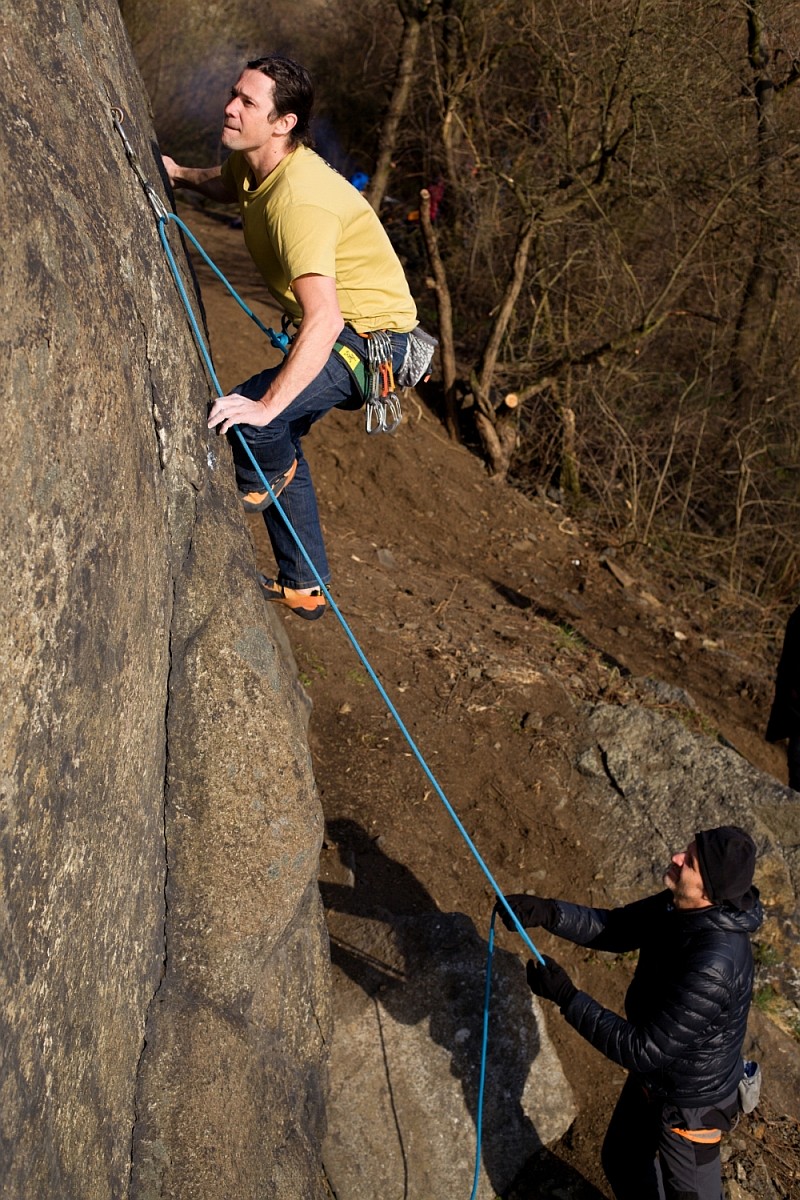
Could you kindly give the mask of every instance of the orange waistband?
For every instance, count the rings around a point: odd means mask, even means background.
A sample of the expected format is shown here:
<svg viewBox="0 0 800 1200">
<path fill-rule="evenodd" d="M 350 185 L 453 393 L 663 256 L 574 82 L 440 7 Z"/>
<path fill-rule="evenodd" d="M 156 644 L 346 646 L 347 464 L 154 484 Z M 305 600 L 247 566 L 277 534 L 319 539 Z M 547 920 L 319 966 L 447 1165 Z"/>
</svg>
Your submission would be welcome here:
<svg viewBox="0 0 800 1200">
<path fill-rule="evenodd" d="M 692 1142 L 702 1144 L 715 1144 L 720 1142 L 722 1137 L 722 1131 L 718 1129 L 687 1130 L 673 1127 L 670 1131 Z"/>
</svg>

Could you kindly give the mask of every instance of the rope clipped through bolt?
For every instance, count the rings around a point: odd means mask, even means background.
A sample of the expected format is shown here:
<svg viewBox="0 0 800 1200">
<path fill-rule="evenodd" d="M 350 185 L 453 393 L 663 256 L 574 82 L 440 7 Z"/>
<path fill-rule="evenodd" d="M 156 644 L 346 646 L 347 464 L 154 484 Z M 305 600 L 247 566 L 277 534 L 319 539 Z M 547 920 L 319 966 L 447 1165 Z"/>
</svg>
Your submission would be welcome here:
<svg viewBox="0 0 800 1200">
<path fill-rule="evenodd" d="M 517 917 L 417 745 L 325 583 L 321 578 L 307 551 L 238 427 L 232 426 L 258 476 L 360 661 L 421 768 L 475 860 L 526 946 L 540 963 L 544 964 L 543 958 Z M 157 220 L 159 237 L 175 284 L 188 318 L 195 341 L 219 397 L 224 395 L 212 363 L 211 356 L 194 313 L 166 232 L 168 224 L 175 224 L 189 240 L 238 304 L 275 346 L 288 353 L 289 338 L 285 333 L 279 334 L 264 325 L 239 295 L 182 220 L 167 209 L 145 177 L 136 155 L 122 129 L 123 112 L 116 106 L 112 111 L 112 120 L 123 142 L 128 159 L 139 179 Z M 476 1198 L 479 1180 L 483 1106 L 487 1049 L 492 965 L 496 909 L 492 915 L 489 932 L 485 987 L 479 1092 L 476 1116 L 477 1149 L 474 1181 L 470 1200 Z"/>
</svg>

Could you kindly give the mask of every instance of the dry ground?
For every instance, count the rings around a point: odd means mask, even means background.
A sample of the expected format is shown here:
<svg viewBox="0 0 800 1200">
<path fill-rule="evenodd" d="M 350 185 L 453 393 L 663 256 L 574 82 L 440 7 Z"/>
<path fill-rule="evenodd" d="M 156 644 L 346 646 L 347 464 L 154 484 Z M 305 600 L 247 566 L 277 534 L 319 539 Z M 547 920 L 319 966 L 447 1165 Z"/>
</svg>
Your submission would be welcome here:
<svg viewBox="0 0 800 1200">
<path fill-rule="evenodd" d="M 436 417 L 413 397 L 405 403 L 406 419 L 395 436 L 366 437 L 361 414 L 331 413 L 306 439 L 333 571 L 333 594 L 426 759 L 496 878 L 507 891 L 532 887 L 544 894 L 603 902 L 606 871 L 601 840 L 569 803 L 573 743 L 581 700 L 624 702 L 632 696 L 630 676 L 649 676 L 688 691 L 700 711 L 682 715 L 710 732 L 717 731 L 752 762 L 786 781 L 783 754 L 763 741 L 775 652 L 764 613 L 717 588 L 713 593 L 681 587 L 643 561 L 612 560 L 631 577 L 622 584 L 601 560 L 609 549 L 598 532 L 583 530 L 547 498 L 534 501 L 490 480 L 477 457 L 448 441 Z M 393 884 L 399 873 L 415 882 L 414 892 L 445 911 L 463 911 L 487 929 L 494 897 L 332 614 L 310 625 L 285 615 L 301 678 L 313 701 L 309 740 L 329 833 L 324 856 L 372 847 L 375 903 L 396 910 L 404 903 Z M 555 1018 L 550 1026 L 581 1109 L 571 1131 L 520 1178 L 514 1197 L 607 1197 L 597 1158 L 603 1129 L 623 1076 Z M 786 1089 L 728 1140 L 730 1195 L 800 1196 L 799 1104 L 793 1108 Z M 220 383 L 228 389 L 266 363 L 264 339 L 201 265 L 199 272 Z M 237 231 L 209 214 L 192 211 L 188 219 L 201 242 L 267 324 L 277 322 Z M 580 963 L 582 985 L 619 1007 L 631 967 L 614 969 L 588 959 Z M 251 520 L 259 566 L 269 571 L 272 561 L 259 517 Z M 579 952 L 564 953 L 558 957 L 575 966 Z"/>
</svg>

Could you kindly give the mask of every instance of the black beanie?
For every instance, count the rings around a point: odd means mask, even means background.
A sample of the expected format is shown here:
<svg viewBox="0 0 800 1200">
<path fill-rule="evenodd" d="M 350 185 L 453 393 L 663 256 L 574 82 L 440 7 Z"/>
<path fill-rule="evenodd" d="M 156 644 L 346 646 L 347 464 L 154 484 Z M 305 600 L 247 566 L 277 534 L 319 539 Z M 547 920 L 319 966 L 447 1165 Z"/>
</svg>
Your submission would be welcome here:
<svg viewBox="0 0 800 1200">
<path fill-rule="evenodd" d="M 713 903 L 725 902 L 738 909 L 749 910 L 753 905 L 755 897 L 751 891 L 756 855 L 756 846 L 750 835 L 740 828 L 733 826 L 721 827 L 696 833 L 695 837 L 699 867 L 706 893 Z"/>
</svg>

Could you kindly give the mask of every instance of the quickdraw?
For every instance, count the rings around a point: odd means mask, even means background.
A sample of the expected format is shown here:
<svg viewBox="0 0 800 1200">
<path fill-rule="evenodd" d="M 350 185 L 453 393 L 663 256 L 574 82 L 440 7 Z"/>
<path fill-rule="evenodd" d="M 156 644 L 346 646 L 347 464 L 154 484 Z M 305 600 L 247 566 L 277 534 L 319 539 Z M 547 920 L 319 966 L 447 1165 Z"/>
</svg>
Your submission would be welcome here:
<svg viewBox="0 0 800 1200">
<path fill-rule="evenodd" d="M 124 149 L 130 165 L 138 178 L 157 219 L 167 219 L 170 214 L 153 187 L 147 179 L 142 168 L 137 155 L 123 130 L 124 112 L 120 106 L 111 106 L 112 121 L 122 141 Z"/>
<path fill-rule="evenodd" d="M 402 410 L 400 400 L 396 393 L 392 361 L 392 347 L 391 336 L 383 331 L 375 331 L 366 336 L 366 372 L 365 389 L 366 411 L 365 420 L 367 433 L 391 433 L 398 427 L 402 419 Z"/>
</svg>

